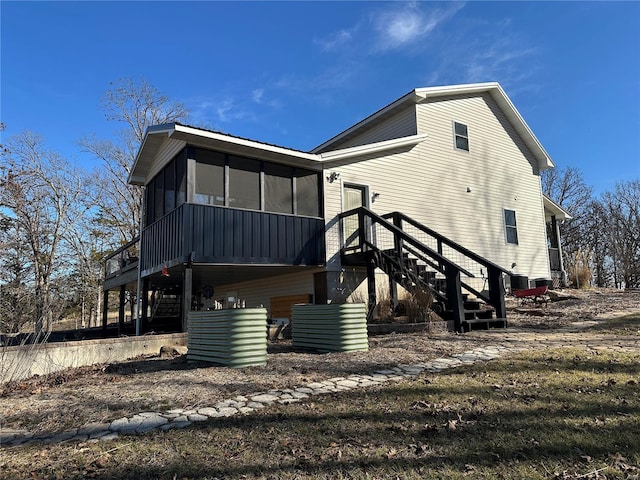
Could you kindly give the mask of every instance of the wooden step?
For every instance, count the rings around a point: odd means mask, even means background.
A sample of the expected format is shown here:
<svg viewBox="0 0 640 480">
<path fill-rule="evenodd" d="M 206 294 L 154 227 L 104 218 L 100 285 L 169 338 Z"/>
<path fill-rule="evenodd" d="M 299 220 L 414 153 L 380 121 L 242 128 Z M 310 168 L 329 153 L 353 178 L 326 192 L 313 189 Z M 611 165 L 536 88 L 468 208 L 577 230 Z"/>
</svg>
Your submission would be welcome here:
<svg viewBox="0 0 640 480">
<path fill-rule="evenodd" d="M 492 318 L 490 319 L 471 319 L 462 321 L 463 332 L 469 332 L 473 330 L 486 330 L 498 328 L 507 328 L 508 323 L 506 318 Z"/>
</svg>

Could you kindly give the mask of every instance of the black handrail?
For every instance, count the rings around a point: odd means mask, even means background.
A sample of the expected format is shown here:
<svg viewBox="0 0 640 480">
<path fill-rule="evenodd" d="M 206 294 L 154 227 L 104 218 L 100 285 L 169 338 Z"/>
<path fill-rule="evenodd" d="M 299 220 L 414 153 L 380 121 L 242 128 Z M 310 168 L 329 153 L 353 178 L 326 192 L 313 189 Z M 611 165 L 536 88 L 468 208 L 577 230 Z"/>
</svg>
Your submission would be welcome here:
<svg viewBox="0 0 640 480">
<path fill-rule="evenodd" d="M 397 218 L 408 223 L 446 245 L 478 263 L 488 268 L 490 267 L 500 271 L 509 275 L 509 271 L 502 267 L 492 262 L 435 231 L 414 220 L 401 212 L 393 212 L 380 216 L 385 219 L 390 218 Z"/>
<path fill-rule="evenodd" d="M 363 253 L 366 249 L 382 251 L 376 245 L 375 239 L 366 239 L 365 217 L 369 218 L 372 223 L 376 223 L 393 234 L 394 238 L 394 249 L 398 255 L 402 256 L 402 249 L 407 250 L 415 255 L 420 252 L 434 261 L 421 258 L 433 267 L 437 261 L 438 266 L 437 270 L 444 274 L 447 281 L 446 286 L 446 298 L 453 312 L 455 327 L 456 331 L 461 331 L 461 325 L 464 318 L 464 310 L 461 290 L 463 287 L 484 299 L 495 308 L 497 317 L 506 318 L 506 311 L 502 275 L 509 272 L 505 269 L 430 229 L 403 214 L 396 212 L 382 216 L 376 214 L 365 207 L 359 207 L 339 214 L 340 220 L 354 215 L 358 215 L 358 241 L 359 247 Z M 473 274 L 442 255 L 441 251 L 434 250 L 407 233 L 401 228 L 403 220 L 438 240 L 439 250 L 443 243 L 466 257 L 487 268 L 488 278 L 489 298 L 461 281 L 461 273 L 473 278 Z M 417 252 L 405 245 L 405 243 L 415 248 Z M 393 218 L 394 222 L 389 222 L 387 218 Z"/>
<path fill-rule="evenodd" d="M 405 241 L 424 253 L 430 256 L 439 262 L 446 266 L 454 268 L 460 271 L 465 271 L 464 269 L 431 248 L 425 245 L 396 226 L 390 223 L 384 218 L 376 214 L 365 207 L 359 207 L 339 214 L 340 219 L 351 216 L 356 215 L 360 217 L 366 215 L 378 224 L 393 233 L 395 237 Z M 360 248 L 364 243 L 363 237 L 361 232 L 360 237 Z M 374 242 L 369 242 L 369 244 L 374 244 Z"/>
<path fill-rule="evenodd" d="M 110 254 L 103 257 L 103 261 L 105 262 L 115 257 L 126 250 L 134 245 L 138 242 L 139 242 L 140 238 L 139 235 L 132 240 L 119 248 Z"/>
</svg>

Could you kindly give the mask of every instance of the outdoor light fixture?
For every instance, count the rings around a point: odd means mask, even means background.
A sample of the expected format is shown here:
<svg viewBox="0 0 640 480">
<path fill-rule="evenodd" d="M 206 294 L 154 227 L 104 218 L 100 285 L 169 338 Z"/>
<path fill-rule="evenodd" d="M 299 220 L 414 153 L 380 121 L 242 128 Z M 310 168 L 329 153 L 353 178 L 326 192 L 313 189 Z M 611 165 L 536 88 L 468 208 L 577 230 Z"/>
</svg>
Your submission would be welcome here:
<svg viewBox="0 0 640 480">
<path fill-rule="evenodd" d="M 376 199 L 380 196 L 380 193 L 376 192 L 375 191 L 372 195 L 371 199 L 372 203 L 374 203 Z"/>
<path fill-rule="evenodd" d="M 340 177 L 340 173 L 333 171 L 335 172 L 330 172 L 329 177 L 328 175 L 327 180 L 330 182 L 328 183 L 332 183 Z"/>
</svg>

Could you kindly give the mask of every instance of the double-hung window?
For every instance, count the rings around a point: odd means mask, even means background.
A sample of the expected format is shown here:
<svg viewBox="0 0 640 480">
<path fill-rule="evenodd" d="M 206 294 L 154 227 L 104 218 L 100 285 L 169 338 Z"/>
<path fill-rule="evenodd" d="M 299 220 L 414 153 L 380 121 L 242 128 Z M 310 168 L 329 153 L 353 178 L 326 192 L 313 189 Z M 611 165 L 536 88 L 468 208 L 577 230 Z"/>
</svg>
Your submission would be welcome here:
<svg viewBox="0 0 640 480">
<path fill-rule="evenodd" d="M 467 125 L 454 121 L 454 128 L 455 148 L 462 150 L 469 151 L 469 142 L 468 129 Z"/>
<path fill-rule="evenodd" d="M 504 209 L 505 234 L 506 238 L 506 242 L 510 244 L 518 244 L 518 239 L 516 219 L 516 211 L 508 209 Z"/>
</svg>

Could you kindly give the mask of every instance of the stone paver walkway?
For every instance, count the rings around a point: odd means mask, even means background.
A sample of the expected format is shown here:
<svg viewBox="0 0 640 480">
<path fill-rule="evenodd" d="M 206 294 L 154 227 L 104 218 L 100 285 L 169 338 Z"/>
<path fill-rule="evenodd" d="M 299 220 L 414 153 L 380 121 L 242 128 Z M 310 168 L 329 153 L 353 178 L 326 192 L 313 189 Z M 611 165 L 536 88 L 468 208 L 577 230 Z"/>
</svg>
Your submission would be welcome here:
<svg viewBox="0 0 640 480">
<path fill-rule="evenodd" d="M 492 345 L 485 345 L 466 352 L 411 365 L 399 365 L 392 369 L 380 370 L 373 373 L 332 378 L 289 389 L 271 390 L 225 400 L 210 406 L 191 410 L 178 408 L 163 412 L 144 412 L 114 420 L 110 423 L 94 423 L 54 434 L 38 435 L 23 430 L 15 431 L 4 430 L 0 432 L 0 446 L 15 446 L 36 443 L 55 443 L 69 441 L 86 442 L 99 442 L 111 440 L 123 435 L 142 434 L 155 430 L 167 430 L 187 427 L 194 423 L 216 418 L 248 414 L 276 403 L 287 404 L 301 401 L 311 397 L 373 386 L 417 376 L 426 373 L 436 373 L 450 368 L 492 360 L 517 351 L 558 347 L 578 346 L 596 350 L 626 351 L 638 353 L 640 345 L 640 337 L 603 335 L 581 331 L 589 325 L 585 321 L 578 326 L 552 331 L 533 331 L 510 329 L 485 332 L 472 332 L 464 335 L 476 337 L 484 343 L 491 341 Z"/>
</svg>

